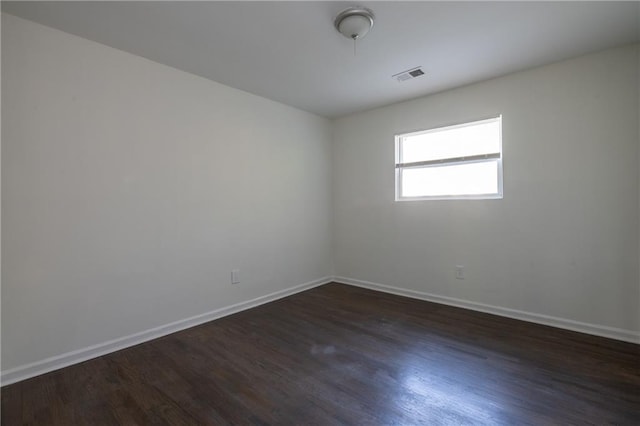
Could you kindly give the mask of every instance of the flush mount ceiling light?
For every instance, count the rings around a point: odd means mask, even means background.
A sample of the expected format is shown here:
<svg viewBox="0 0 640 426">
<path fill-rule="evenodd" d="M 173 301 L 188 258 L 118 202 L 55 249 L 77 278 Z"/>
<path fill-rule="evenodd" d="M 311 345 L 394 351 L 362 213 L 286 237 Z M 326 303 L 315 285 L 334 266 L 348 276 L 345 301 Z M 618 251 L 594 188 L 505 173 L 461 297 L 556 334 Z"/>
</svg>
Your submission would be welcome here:
<svg viewBox="0 0 640 426">
<path fill-rule="evenodd" d="M 351 7 L 344 10 L 337 15 L 334 21 L 334 25 L 338 32 L 354 41 L 354 53 L 356 40 L 363 38 L 370 30 L 374 23 L 374 15 L 371 10 L 361 7 Z"/>
<path fill-rule="evenodd" d="M 367 34 L 374 24 L 374 15 L 372 11 L 368 9 L 360 7 L 351 7 L 340 12 L 336 17 L 334 23 L 336 29 L 347 38 L 356 39 L 362 38 Z"/>
</svg>

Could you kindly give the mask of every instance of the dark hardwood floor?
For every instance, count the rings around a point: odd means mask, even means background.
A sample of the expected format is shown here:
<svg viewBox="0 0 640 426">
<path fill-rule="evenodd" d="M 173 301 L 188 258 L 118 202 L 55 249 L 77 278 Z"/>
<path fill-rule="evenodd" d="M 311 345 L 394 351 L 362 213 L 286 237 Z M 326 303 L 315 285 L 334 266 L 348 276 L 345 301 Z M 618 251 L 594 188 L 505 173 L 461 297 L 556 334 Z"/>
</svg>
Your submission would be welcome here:
<svg viewBox="0 0 640 426">
<path fill-rule="evenodd" d="M 334 283 L 86 362 L 2 388 L 2 425 L 36 424 L 49 425 L 165 424 L 178 425 L 210 424 L 383 425 L 483 425 L 640 424 L 640 346 L 406 298 Z"/>
</svg>

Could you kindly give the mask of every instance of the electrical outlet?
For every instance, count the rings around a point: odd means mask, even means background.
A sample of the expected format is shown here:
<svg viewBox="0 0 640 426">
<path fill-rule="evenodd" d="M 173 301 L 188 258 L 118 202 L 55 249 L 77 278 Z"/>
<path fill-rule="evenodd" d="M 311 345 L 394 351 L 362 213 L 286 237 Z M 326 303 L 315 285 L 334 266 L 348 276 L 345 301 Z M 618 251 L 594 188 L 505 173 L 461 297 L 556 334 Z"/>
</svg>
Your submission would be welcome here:
<svg viewBox="0 0 640 426">
<path fill-rule="evenodd" d="M 239 269 L 235 269 L 231 271 L 231 282 L 232 284 L 236 284 L 240 283 L 240 279 L 239 275 L 240 271 Z"/>
<path fill-rule="evenodd" d="M 464 266 L 462 265 L 456 265 L 455 268 L 455 278 L 458 279 L 462 280 L 465 279 L 465 275 Z"/>
</svg>

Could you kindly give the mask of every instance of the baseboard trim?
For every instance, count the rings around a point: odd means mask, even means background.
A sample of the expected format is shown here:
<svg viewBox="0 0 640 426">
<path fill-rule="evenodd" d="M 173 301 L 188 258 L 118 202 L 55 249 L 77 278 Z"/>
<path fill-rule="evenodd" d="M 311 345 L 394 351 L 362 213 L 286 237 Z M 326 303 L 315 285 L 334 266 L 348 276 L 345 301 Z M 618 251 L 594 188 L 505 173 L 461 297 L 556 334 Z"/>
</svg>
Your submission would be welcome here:
<svg viewBox="0 0 640 426">
<path fill-rule="evenodd" d="M 275 292 L 247 301 L 221 308 L 205 313 L 126 336 L 27 364 L 5 371 L 0 372 L 0 383 L 4 386 L 98 357 L 183 330 L 226 316 L 286 297 L 331 282 L 333 277 L 325 277 L 320 279 Z"/>
<path fill-rule="evenodd" d="M 473 310 L 496 315 L 569 330 L 613 339 L 633 343 L 640 343 L 640 333 L 628 330 L 581 322 L 562 318 L 490 305 L 413 290 L 344 277 L 336 276 L 333 281 L 350 285 L 431 302 Z"/>
</svg>

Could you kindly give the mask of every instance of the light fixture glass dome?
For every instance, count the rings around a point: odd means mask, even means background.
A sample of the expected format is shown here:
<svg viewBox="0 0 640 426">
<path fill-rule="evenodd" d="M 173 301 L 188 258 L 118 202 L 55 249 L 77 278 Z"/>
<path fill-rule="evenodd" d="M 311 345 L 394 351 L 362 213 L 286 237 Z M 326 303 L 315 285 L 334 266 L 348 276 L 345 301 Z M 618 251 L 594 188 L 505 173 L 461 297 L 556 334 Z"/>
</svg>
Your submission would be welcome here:
<svg viewBox="0 0 640 426">
<path fill-rule="evenodd" d="M 356 39 L 360 39 L 366 35 L 372 27 L 374 22 L 374 15 L 369 9 L 361 8 L 348 8 L 336 16 L 334 23 L 337 30 L 347 38 Z"/>
</svg>

